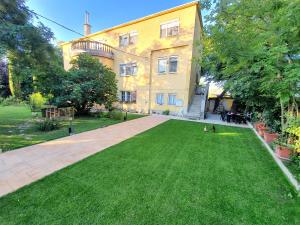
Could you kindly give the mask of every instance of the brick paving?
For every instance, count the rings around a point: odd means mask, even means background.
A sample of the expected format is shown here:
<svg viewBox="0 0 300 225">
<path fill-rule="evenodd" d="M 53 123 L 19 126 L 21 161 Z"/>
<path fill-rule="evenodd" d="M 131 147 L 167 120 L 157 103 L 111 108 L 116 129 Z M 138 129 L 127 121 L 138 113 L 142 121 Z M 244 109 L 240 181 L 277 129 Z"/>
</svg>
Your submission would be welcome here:
<svg viewBox="0 0 300 225">
<path fill-rule="evenodd" d="M 98 129 L 58 139 L 18 149 L 0 154 L 0 197 L 5 195 L 42 178 L 52 173 L 77 162 L 85 158 L 123 141 L 162 123 L 168 120 L 170 118 L 156 115 L 154 116 L 148 116 Z"/>
</svg>

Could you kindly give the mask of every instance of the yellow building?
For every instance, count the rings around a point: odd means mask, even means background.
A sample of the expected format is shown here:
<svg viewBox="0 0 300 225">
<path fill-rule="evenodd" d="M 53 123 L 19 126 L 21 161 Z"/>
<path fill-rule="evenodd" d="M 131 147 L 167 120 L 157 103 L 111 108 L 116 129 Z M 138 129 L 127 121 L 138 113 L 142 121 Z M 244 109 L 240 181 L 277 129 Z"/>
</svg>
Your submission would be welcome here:
<svg viewBox="0 0 300 225">
<path fill-rule="evenodd" d="M 67 70 L 71 67 L 69 63 L 72 58 L 82 52 L 86 52 L 98 58 L 100 62 L 110 67 L 117 75 L 119 97 L 120 101 L 118 106 L 124 109 L 141 113 L 160 113 L 165 110 L 169 110 L 171 114 L 182 115 L 192 114 L 200 117 L 201 110 L 197 111 L 201 104 L 200 97 L 195 95 L 196 82 L 200 75 L 200 68 L 192 59 L 198 55 L 199 51 L 197 43 L 201 40 L 202 24 L 199 1 L 195 1 L 166 10 L 98 32 L 90 34 L 90 27 L 87 14 L 84 27 L 85 33 L 85 37 L 61 44 L 63 51 L 65 69 Z M 194 102 L 196 105 L 191 113 L 190 110 Z"/>
</svg>

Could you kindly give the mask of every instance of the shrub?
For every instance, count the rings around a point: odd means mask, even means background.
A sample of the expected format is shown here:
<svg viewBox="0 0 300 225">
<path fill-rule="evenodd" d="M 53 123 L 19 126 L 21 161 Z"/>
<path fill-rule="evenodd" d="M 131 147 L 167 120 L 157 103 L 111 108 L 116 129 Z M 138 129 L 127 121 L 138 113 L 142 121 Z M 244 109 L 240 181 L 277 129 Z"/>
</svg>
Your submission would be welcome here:
<svg viewBox="0 0 300 225">
<path fill-rule="evenodd" d="M 98 117 L 101 118 L 109 118 L 109 113 L 107 112 L 101 111 L 98 113 Z"/>
<path fill-rule="evenodd" d="M 280 118 L 280 112 L 278 112 L 278 108 L 275 107 L 274 109 L 265 109 L 262 115 L 264 121 L 271 131 L 276 132 L 280 132 L 281 128 L 281 123 L 279 119 L 277 118 Z"/>
<path fill-rule="evenodd" d="M 41 120 L 36 120 L 36 126 L 37 130 L 42 131 L 50 131 L 59 129 L 61 126 L 61 124 L 59 120 L 55 119 L 43 119 Z"/>
<path fill-rule="evenodd" d="M 169 115 L 170 114 L 170 110 L 166 110 L 161 113 L 164 115 Z"/>
<path fill-rule="evenodd" d="M 123 112 L 118 110 L 113 110 L 108 113 L 109 118 L 116 120 L 122 120 L 123 118 Z"/>
<path fill-rule="evenodd" d="M 29 96 L 29 103 L 32 111 L 40 111 L 43 106 L 46 102 L 46 98 L 43 97 L 41 93 L 37 92 L 38 93 L 34 93 Z"/>
<path fill-rule="evenodd" d="M 13 96 L 10 96 L 6 98 L 1 98 L 0 103 L 2 106 L 17 105 L 22 103 L 20 100 Z"/>
</svg>

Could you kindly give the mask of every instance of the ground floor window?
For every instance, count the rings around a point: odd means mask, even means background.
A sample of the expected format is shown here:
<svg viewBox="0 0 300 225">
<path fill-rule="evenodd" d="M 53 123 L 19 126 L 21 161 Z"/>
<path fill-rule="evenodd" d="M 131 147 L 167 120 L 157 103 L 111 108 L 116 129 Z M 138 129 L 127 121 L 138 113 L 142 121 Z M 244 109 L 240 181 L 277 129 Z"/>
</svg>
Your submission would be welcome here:
<svg viewBox="0 0 300 225">
<path fill-rule="evenodd" d="M 164 103 L 164 94 L 160 93 L 157 93 L 156 96 L 156 103 L 159 105 L 163 105 Z"/>
<path fill-rule="evenodd" d="M 121 99 L 120 97 L 121 102 L 136 102 L 136 91 L 131 92 L 129 91 L 121 91 Z"/>
<path fill-rule="evenodd" d="M 168 94 L 168 105 L 176 105 L 176 94 Z"/>
</svg>

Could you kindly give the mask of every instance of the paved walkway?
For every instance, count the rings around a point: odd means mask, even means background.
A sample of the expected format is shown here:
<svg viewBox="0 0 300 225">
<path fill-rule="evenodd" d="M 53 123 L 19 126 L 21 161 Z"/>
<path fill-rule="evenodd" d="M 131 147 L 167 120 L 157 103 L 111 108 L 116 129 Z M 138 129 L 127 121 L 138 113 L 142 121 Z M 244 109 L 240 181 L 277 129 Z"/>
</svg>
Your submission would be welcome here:
<svg viewBox="0 0 300 225">
<path fill-rule="evenodd" d="M 248 124 L 239 124 L 224 122 L 219 119 L 219 117 L 214 118 L 210 118 L 203 120 L 194 120 L 183 117 L 174 116 L 168 115 L 169 116 L 163 115 L 160 116 L 171 119 L 180 120 L 195 122 L 202 123 L 210 124 L 214 124 L 228 126 L 235 127 L 246 128 L 250 128 Z"/>
<path fill-rule="evenodd" d="M 136 135 L 160 124 L 170 119 L 162 116 L 148 116 L 137 119 L 86 132 L 71 136 L 15 150 L 0 154 L 0 197 L 16 190 L 24 186 L 40 179 L 54 172 L 79 161 L 87 157 L 103 150 L 111 146 L 121 142 Z"/>
</svg>

